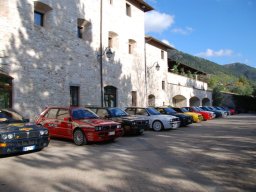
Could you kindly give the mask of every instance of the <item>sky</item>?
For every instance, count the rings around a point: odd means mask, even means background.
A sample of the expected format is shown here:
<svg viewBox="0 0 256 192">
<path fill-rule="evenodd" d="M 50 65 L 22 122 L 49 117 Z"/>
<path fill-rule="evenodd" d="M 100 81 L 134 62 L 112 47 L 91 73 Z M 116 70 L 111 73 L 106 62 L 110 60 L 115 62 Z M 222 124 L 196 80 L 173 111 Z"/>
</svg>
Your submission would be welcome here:
<svg viewBox="0 0 256 192">
<path fill-rule="evenodd" d="M 237 62 L 245 64 L 256 68 L 256 0 L 144 0 L 155 9 L 146 13 L 145 18 L 145 26 L 146 34 L 152 36 L 161 41 L 172 46 L 178 50 L 192 55 L 201 57 L 217 63 L 223 65 Z"/>
</svg>

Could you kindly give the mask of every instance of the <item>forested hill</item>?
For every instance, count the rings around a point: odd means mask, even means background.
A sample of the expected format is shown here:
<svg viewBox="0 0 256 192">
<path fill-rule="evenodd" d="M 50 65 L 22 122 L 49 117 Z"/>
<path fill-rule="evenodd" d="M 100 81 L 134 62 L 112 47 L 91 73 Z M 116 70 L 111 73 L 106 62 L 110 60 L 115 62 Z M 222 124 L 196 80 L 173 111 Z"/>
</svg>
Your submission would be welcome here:
<svg viewBox="0 0 256 192">
<path fill-rule="evenodd" d="M 250 80 L 256 82 L 256 68 L 251 67 L 244 64 L 238 63 L 229 64 L 225 65 L 220 65 L 216 63 L 199 57 L 193 56 L 192 55 L 175 50 L 169 50 L 168 53 L 168 58 L 169 58 L 178 62 L 178 63 L 182 63 L 189 66 L 209 74 L 219 75 L 224 73 L 224 74 L 238 77 L 243 76 L 244 76 Z"/>
<path fill-rule="evenodd" d="M 256 68 L 251 67 L 247 65 L 239 63 L 234 63 L 230 64 L 227 64 L 222 66 L 228 69 L 234 74 L 238 76 L 241 76 L 242 75 L 249 79 L 253 81 L 256 81 Z"/>
<path fill-rule="evenodd" d="M 213 89 L 213 88 L 217 87 L 221 88 L 222 91 L 236 93 L 242 95 L 254 95 L 256 98 L 256 69 L 247 65 L 239 63 L 230 64 L 226 65 L 220 65 L 211 61 L 198 57 L 176 50 L 168 50 L 168 58 L 177 62 L 178 64 L 181 63 L 206 73 L 210 75 L 205 79 L 209 87 Z"/>
<path fill-rule="evenodd" d="M 190 55 L 191 54 L 184 53 L 180 51 L 175 50 L 172 50 L 168 51 L 168 58 L 169 58 L 176 61 L 176 62 L 184 64 L 203 72 L 210 74 L 217 74 L 221 72 L 226 73 L 230 73 L 229 69 L 222 66 L 218 64 L 202 58 Z"/>
</svg>

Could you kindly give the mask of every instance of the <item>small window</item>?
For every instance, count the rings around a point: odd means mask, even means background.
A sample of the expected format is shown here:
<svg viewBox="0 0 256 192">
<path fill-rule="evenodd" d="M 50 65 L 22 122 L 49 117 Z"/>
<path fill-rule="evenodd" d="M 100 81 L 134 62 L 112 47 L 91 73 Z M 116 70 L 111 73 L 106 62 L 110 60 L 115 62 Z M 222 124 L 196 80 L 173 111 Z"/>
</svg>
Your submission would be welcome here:
<svg viewBox="0 0 256 192">
<path fill-rule="evenodd" d="M 135 50 L 136 45 L 136 41 L 135 41 L 131 39 L 129 39 L 128 48 L 128 52 L 129 54 L 133 54 Z"/>
<path fill-rule="evenodd" d="M 165 51 L 161 50 L 161 59 L 164 59 L 164 52 Z"/>
<path fill-rule="evenodd" d="M 34 11 L 34 24 L 35 24 L 39 26 L 43 26 L 44 24 L 43 20 L 44 18 L 44 14 L 36 11 Z"/>
<path fill-rule="evenodd" d="M 109 2 L 112 6 L 113 3 L 113 0 L 109 0 Z"/>
<path fill-rule="evenodd" d="M 79 86 L 70 86 L 70 105 L 73 106 L 79 106 Z"/>
<path fill-rule="evenodd" d="M 128 4 L 126 4 L 126 15 L 131 17 L 131 6 Z"/>
<path fill-rule="evenodd" d="M 81 38 L 82 40 L 83 36 L 83 27 L 79 26 L 77 28 L 77 34 L 78 38 Z"/>
<path fill-rule="evenodd" d="M 162 81 L 162 90 L 165 90 L 165 81 Z"/>
<path fill-rule="evenodd" d="M 116 50 L 119 46 L 118 34 L 112 31 L 109 31 L 108 38 L 108 47 L 112 48 L 116 48 Z"/>
<path fill-rule="evenodd" d="M 105 87 L 104 88 L 104 98 L 105 106 L 108 107 L 116 107 L 117 105 L 117 88 L 112 86 L 107 86 Z"/>
<path fill-rule="evenodd" d="M 113 39 L 114 38 L 110 37 L 108 39 L 108 47 L 113 48 Z"/>
<path fill-rule="evenodd" d="M 137 106 L 137 92 L 136 91 L 132 91 L 132 106 Z"/>
</svg>

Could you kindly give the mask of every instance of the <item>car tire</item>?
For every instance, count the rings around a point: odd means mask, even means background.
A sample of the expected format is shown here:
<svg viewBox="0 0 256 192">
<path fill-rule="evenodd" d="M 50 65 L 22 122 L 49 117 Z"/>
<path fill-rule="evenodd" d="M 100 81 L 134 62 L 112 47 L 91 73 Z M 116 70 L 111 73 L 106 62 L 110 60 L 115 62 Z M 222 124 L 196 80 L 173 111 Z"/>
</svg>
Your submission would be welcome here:
<svg viewBox="0 0 256 192">
<path fill-rule="evenodd" d="M 160 121 L 156 120 L 158 121 L 154 121 L 152 125 L 153 130 L 156 131 L 161 131 L 163 129 L 163 125 Z"/>
<path fill-rule="evenodd" d="M 81 129 L 76 129 L 74 132 L 73 137 L 74 143 L 79 146 L 80 146 L 87 143 L 86 140 L 86 138 L 84 134 Z"/>
</svg>

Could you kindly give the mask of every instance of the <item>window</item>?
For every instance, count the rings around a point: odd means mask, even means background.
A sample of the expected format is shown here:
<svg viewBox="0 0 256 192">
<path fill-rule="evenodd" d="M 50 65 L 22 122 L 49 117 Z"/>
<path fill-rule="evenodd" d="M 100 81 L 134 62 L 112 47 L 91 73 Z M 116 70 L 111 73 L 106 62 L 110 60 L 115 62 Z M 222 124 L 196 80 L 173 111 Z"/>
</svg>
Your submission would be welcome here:
<svg viewBox="0 0 256 192">
<path fill-rule="evenodd" d="M 114 38 L 110 37 L 108 39 L 108 47 L 113 48 L 113 39 Z"/>
<path fill-rule="evenodd" d="M 126 15 L 131 17 L 131 6 L 128 4 L 126 4 Z"/>
<path fill-rule="evenodd" d="M 50 109 L 45 116 L 45 117 L 55 119 L 58 111 L 58 109 L 52 108 L 54 109 Z"/>
<path fill-rule="evenodd" d="M 112 4 L 113 4 L 113 0 L 109 0 L 109 3 Z"/>
<path fill-rule="evenodd" d="M 135 52 L 136 42 L 135 40 L 129 39 L 128 46 L 128 52 L 129 54 L 133 54 Z"/>
<path fill-rule="evenodd" d="M 79 106 L 79 86 L 70 86 L 70 105 L 73 106 Z"/>
<path fill-rule="evenodd" d="M 132 106 L 137 106 L 137 92 L 136 91 L 132 91 Z"/>
<path fill-rule="evenodd" d="M 77 28 L 77 37 L 82 39 L 83 37 L 83 27 L 79 26 Z"/>
<path fill-rule="evenodd" d="M 165 81 L 162 81 L 162 90 L 165 90 Z"/>
<path fill-rule="evenodd" d="M 70 117 L 69 110 L 67 109 L 60 109 L 57 115 L 57 119 L 59 119 L 63 120 L 65 118 L 69 118 Z"/>
<path fill-rule="evenodd" d="M 48 5 L 38 1 L 34 1 L 34 24 L 40 26 L 45 26 L 45 21 L 47 18 L 48 12 L 49 12 L 53 9 Z"/>
<path fill-rule="evenodd" d="M 105 87 L 104 88 L 104 105 L 107 107 L 116 107 L 117 105 L 117 89 L 115 87 L 111 86 L 107 86 Z"/>
<path fill-rule="evenodd" d="M 108 38 L 108 47 L 113 48 L 118 48 L 119 44 L 118 46 L 118 34 L 112 31 L 109 31 Z"/>
<path fill-rule="evenodd" d="M 164 59 L 164 52 L 165 51 L 161 50 L 161 59 Z"/>
<path fill-rule="evenodd" d="M 148 98 L 148 106 L 155 106 L 155 96 L 153 95 L 149 95 Z"/>
<path fill-rule="evenodd" d="M 45 25 L 44 24 L 43 20 L 44 16 L 44 14 L 36 11 L 34 11 L 34 24 L 41 26 Z"/>
</svg>

